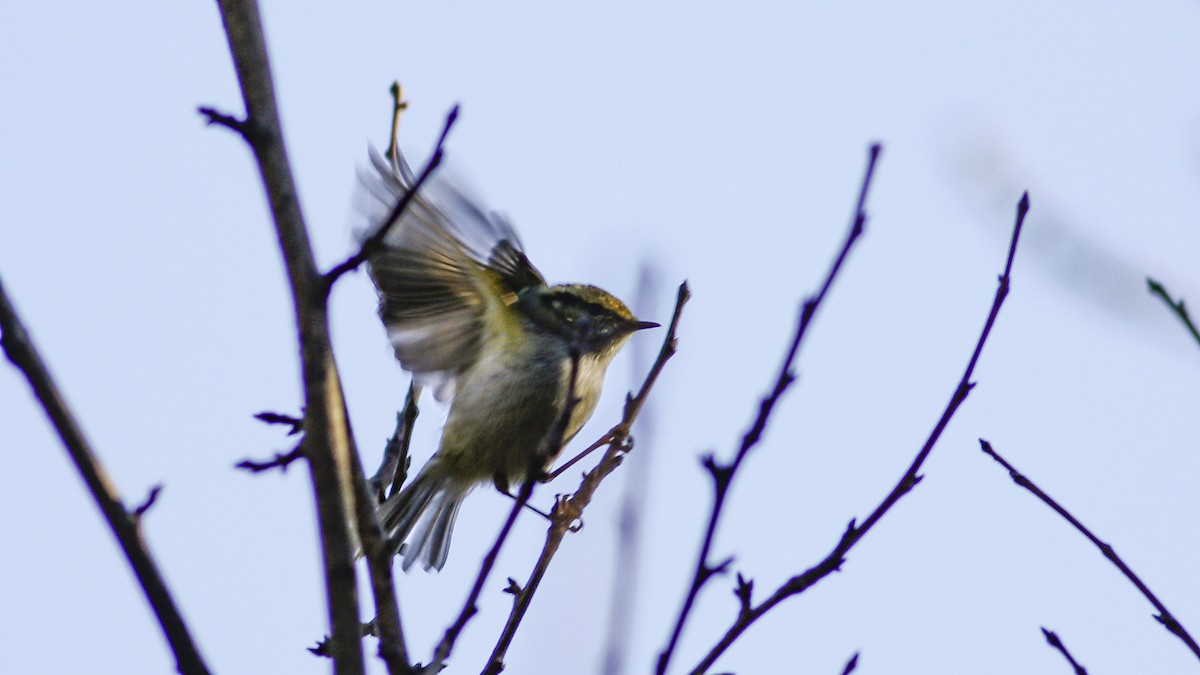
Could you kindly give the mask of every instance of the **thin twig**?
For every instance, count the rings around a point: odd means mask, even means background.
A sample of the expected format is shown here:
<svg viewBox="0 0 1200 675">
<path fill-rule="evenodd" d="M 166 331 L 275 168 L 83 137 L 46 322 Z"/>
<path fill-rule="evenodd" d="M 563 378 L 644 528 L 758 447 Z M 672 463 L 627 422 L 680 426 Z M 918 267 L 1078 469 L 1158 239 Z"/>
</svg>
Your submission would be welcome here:
<svg viewBox="0 0 1200 675">
<path fill-rule="evenodd" d="M 911 464 L 899 481 L 860 526 L 852 519 L 838 542 L 826 557 L 808 570 L 785 581 L 778 589 L 762 602 L 746 611 L 741 611 L 727 631 L 690 673 L 696 675 L 704 673 L 749 626 L 785 599 L 805 591 L 833 572 L 840 570 L 846 556 L 889 511 L 904 496 L 921 481 L 920 470 L 956 411 L 966 399 L 973 386 L 971 377 L 1010 288 L 1010 277 L 1016 250 L 1024 220 L 1029 208 L 1027 192 L 1018 203 L 1016 218 L 1004 271 L 1000 278 L 992 306 L 968 364 L 940 418 Z"/>
<path fill-rule="evenodd" d="M 398 142 L 400 116 L 408 107 L 408 102 L 403 100 L 403 89 L 397 80 L 389 88 L 393 101 L 393 109 L 390 133 L 390 142 L 385 154 L 391 164 L 393 171 L 399 171 L 399 149 Z"/>
<path fill-rule="evenodd" d="M 163 484 L 157 484 L 152 487 L 144 501 L 133 509 L 130 515 L 135 521 L 139 521 L 155 504 L 163 489 Z"/>
<path fill-rule="evenodd" d="M 1015 483 L 1033 494 L 1067 521 L 1097 547 L 1107 559 L 1123 573 L 1126 577 L 1158 611 L 1154 618 L 1188 647 L 1196 657 L 1200 660 L 1200 647 L 1190 634 L 1140 578 L 1126 564 L 1117 554 L 1112 546 L 1101 540 L 1075 517 L 997 453 L 988 441 L 980 439 L 981 449 L 1006 469 Z"/>
<path fill-rule="evenodd" d="M 1073 668 L 1075 675 L 1087 675 L 1087 671 L 1083 666 L 1078 663 L 1055 632 L 1042 627 L 1041 630 L 1045 638 L 1050 646 L 1061 653 Z"/>
<path fill-rule="evenodd" d="M 153 502 L 159 488 L 152 490 L 148 499 L 131 514 L 124 506 L 114 484 L 91 447 L 6 293 L 0 280 L 0 343 L 7 357 L 24 375 L 45 412 L 50 419 L 82 478 L 127 558 L 175 656 L 177 671 L 185 675 L 207 675 L 209 671 L 154 560 L 145 545 L 138 526 L 138 519 Z"/>
<path fill-rule="evenodd" d="M 601 482 L 619 466 L 624 456 L 631 448 L 630 430 L 645 404 L 650 391 L 667 362 L 675 353 L 677 346 L 676 334 L 684 306 L 691 296 L 686 281 L 679 286 L 674 312 L 657 358 L 636 396 L 627 396 L 621 421 L 601 437 L 607 440 L 608 448 L 596 467 L 585 475 L 580 486 L 573 495 L 557 500 L 551 515 L 551 522 L 542 551 L 531 575 L 523 588 L 513 589 L 514 601 L 509 617 L 483 673 L 494 674 L 503 671 L 506 652 L 552 559 L 566 534 L 581 517 L 584 510 L 590 503 Z"/>
<path fill-rule="evenodd" d="M 382 244 L 387 235 L 399 220 L 411 202 L 415 198 L 423 185 L 442 161 L 444 154 L 443 146 L 450 130 L 457 118 L 460 106 L 456 105 L 448 113 L 444 126 L 430 158 L 421 172 L 397 202 L 379 227 L 363 241 L 358 252 L 346 260 L 330 269 L 323 277 L 324 291 L 327 296 L 336 281 L 343 275 L 355 269 L 365 262 Z"/>
<path fill-rule="evenodd" d="M 254 473 L 260 473 L 276 468 L 286 472 L 287 468 L 295 461 L 304 457 L 303 442 L 301 442 L 292 450 L 286 453 L 276 453 L 272 459 L 263 461 L 247 459 L 241 461 L 236 464 L 235 468 L 241 469 Z"/>
<path fill-rule="evenodd" d="M 290 427 L 287 435 L 295 435 L 303 431 L 304 421 L 303 417 L 296 417 L 280 413 L 266 411 L 254 414 L 254 418 L 268 425 L 282 425 Z"/>
<path fill-rule="evenodd" d="M 419 394 L 419 389 L 414 382 L 410 382 L 403 409 L 397 415 L 397 423 L 394 433 L 386 444 L 380 467 L 370 481 L 371 488 L 377 503 L 382 503 L 388 495 L 396 493 L 404 483 L 411 459 L 409 451 L 414 424 L 419 412 L 416 402 Z"/>
<path fill-rule="evenodd" d="M 249 138 L 249 128 L 246 121 L 219 111 L 211 107 L 199 107 L 198 112 L 206 118 L 206 123 L 211 126 L 219 126 L 224 127 L 241 135 L 248 140 Z"/>
<path fill-rule="evenodd" d="M 1184 302 L 1182 298 L 1177 301 L 1173 300 L 1163 285 L 1159 282 L 1151 278 L 1147 277 L 1148 288 L 1151 294 L 1159 296 L 1180 319 L 1196 341 L 1200 345 L 1200 331 L 1191 319 Z"/>
<path fill-rule="evenodd" d="M 355 526 L 355 475 L 362 467 L 354 466 L 342 391 L 330 343 L 327 299 L 329 286 L 317 270 L 283 138 L 259 11 L 255 0 L 217 0 L 246 109 L 245 121 L 232 128 L 240 132 L 254 153 L 264 185 L 292 291 L 294 316 L 298 331 L 305 400 L 305 454 L 311 468 L 311 478 L 316 501 L 331 635 L 330 645 L 335 675 L 361 675 L 364 671 L 352 530 Z"/>
<path fill-rule="evenodd" d="M 432 675 L 440 672 L 451 654 L 456 641 L 467 623 L 478 611 L 477 603 L 501 549 L 508 537 L 522 509 L 528 502 L 548 459 L 557 455 L 563 444 L 571 417 L 579 401 L 577 394 L 577 382 L 582 351 L 590 326 L 585 320 L 575 323 L 576 329 L 569 346 L 569 374 L 564 408 L 541 447 L 530 455 L 525 478 L 503 527 L 482 563 L 474 585 L 456 620 L 446 630 L 443 638 L 438 644 L 432 661 L 422 672 Z"/>
<path fill-rule="evenodd" d="M 734 459 L 728 465 L 722 465 L 710 454 L 702 462 L 713 480 L 714 498 L 703 543 L 697 558 L 689 589 L 677 616 L 671 636 L 664 650 L 660 653 L 656 668 L 657 675 L 664 675 L 680 639 L 687 619 L 704 584 L 728 565 L 730 561 L 715 565 L 709 562 L 718 524 L 730 484 L 749 452 L 759 441 L 772 411 L 781 396 L 794 381 L 793 363 L 812 318 L 831 287 L 854 244 L 864 231 L 866 219 L 865 203 L 881 148 L 880 144 L 873 144 L 869 150 L 868 160 L 848 233 L 840 251 L 834 260 L 818 293 L 803 302 L 796 330 L 770 393 L 760 401 L 758 413 L 750 428 L 744 435 Z"/>
<path fill-rule="evenodd" d="M 846 664 L 842 672 L 842 675 L 850 675 L 857 668 L 860 652 L 855 652 Z"/>
</svg>

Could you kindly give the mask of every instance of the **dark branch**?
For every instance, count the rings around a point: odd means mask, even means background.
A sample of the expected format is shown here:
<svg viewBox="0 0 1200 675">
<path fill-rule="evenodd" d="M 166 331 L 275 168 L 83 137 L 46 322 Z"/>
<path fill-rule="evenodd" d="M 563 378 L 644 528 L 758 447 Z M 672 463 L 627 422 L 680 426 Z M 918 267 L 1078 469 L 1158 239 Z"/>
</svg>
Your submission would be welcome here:
<svg viewBox="0 0 1200 675">
<path fill-rule="evenodd" d="M 213 126 L 221 126 L 231 130 L 240 135 L 246 140 L 250 140 L 250 135 L 247 122 L 228 114 L 222 113 L 211 107 L 199 107 L 198 112 L 206 118 L 206 124 Z"/>
<path fill-rule="evenodd" d="M 138 520 L 148 512 L 156 502 L 158 497 L 163 489 L 163 485 L 159 484 L 152 487 L 144 501 L 136 507 L 130 514 L 133 519 Z"/>
<path fill-rule="evenodd" d="M 1056 650 L 1060 652 L 1073 668 L 1075 675 L 1087 675 L 1087 671 L 1083 666 L 1078 663 L 1055 632 L 1042 627 L 1041 630 L 1049 645 Z"/>
<path fill-rule="evenodd" d="M 409 660 L 409 656 L 403 631 L 392 567 L 393 551 L 386 544 L 386 539 L 376 510 L 377 502 L 371 486 L 361 471 L 355 473 L 355 503 L 359 537 L 363 554 L 367 562 L 376 614 L 374 619 L 367 624 L 370 628 L 370 634 L 378 638 L 378 656 L 386 662 L 389 675 L 412 675 L 417 672 Z M 355 465 L 362 466 L 356 449 L 352 447 Z"/>
<path fill-rule="evenodd" d="M 145 545 L 138 528 L 137 519 L 153 502 L 159 488 L 152 490 L 147 501 L 130 515 L 117 493 L 116 488 L 89 443 L 21 320 L 0 281 L 0 344 L 9 360 L 22 372 L 52 424 L 128 560 L 175 656 L 177 670 L 184 675 L 207 675 L 209 671 L 154 560 Z"/>
<path fill-rule="evenodd" d="M 1184 627 L 1140 578 L 1126 564 L 1116 553 L 1113 547 L 1099 539 L 1094 533 L 1017 469 L 998 454 L 986 440 L 980 439 L 981 449 L 1007 470 L 1010 476 L 1016 484 L 1026 489 L 1051 508 L 1096 546 L 1108 560 L 1122 572 L 1126 577 L 1159 612 L 1153 617 L 1188 647 L 1196 657 L 1200 660 L 1200 647 Z"/>
<path fill-rule="evenodd" d="M 857 668 L 858 660 L 860 654 L 857 651 L 848 661 L 845 666 L 842 672 L 842 675 L 849 675 Z"/>
<path fill-rule="evenodd" d="M 705 573 L 709 567 L 708 562 L 730 483 L 751 449 L 759 442 L 772 412 L 782 395 L 794 381 L 793 364 L 811 321 L 828 292 L 847 258 L 854 244 L 863 233 L 867 217 L 865 205 L 881 148 L 878 143 L 870 146 L 867 164 L 849 230 L 842 246 L 831 266 L 818 293 L 803 301 L 797 327 L 770 392 L 759 403 L 757 416 L 744 436 L 733 460 L 727 465 L 721 465 L 710 455 L 703 463 L 712 476 L 714 485 L 714 498 L 703 543 L 697 557 L 689 589 L 677 616 L 669 641 L 659 656 L 656 668 L 657 675 L 664 675 L 683 632 L 685 624 L 701 589 L 712 574 Z"/>
<path fill-rule="evenodd" d="M 387 442 L 380 466 L 375 475 L 369 481 L 376 503 L 382 503 L 386 497 L 399 491 L 405 481 L 411 460 L 409 451 L 413 427 L 419 412 L 416 401 L 420 391 L 412 381 L 408 390 L 403 408 L 397 416 L 397 424 L 393 435 Z"/>
<path fill-rule="evenodd" d="M 1160 282 L 1148 277 L 1147 280 L 1149 290 L 1152 294 L 1161 298 L 1178 317 L 1191 334 L 1198 344 L 1200 344 L 1200 331 L 1193 322 L 1187 310 L 1184 302 L 1182 298 L 1177 301 L 1173 300 L 1166 289 Z"/>
<path fill-rule="evenodd" d="M 590 503 L 601 482 L 619 466 L 624 456 L 632 446 L 630 430 L 644 406 L 650 391 L 668 361 L 675 353 L 677 346 L 676 334 L 684 306 L 691 295 L 685 281 L 679 286 L 674 312 L 658 356 L 637 394 L 627 397 L 621 421 L 602 436 L 597 445 L 608 444 L 606 451 L 595 468 L 585 474 L 580 486 L 573 495 L 558 499 L 551 514 L 551 522 L 542 551 L 529 579 L 519 594 L 515 594 L 513 606 L 503 631 L 483 672 L 493 675 L 504 670 L 504 657 L 542 579 L 567 532 L 576 530 L 573 524 L 581 519 L 583 511 Z"/>
<path fill-rule="evenodd" d="M 304 421 L 302 417 L 298 418 L 284 414 L 265 411 L 254 415 L 254 418 L 267 424 L 272 425 L 285 425 L 291 427 L 287 435 L 294 435 L 303 431 Z"/>
<path fill-rule="evenodd" d="M 259 473 L 277 468 L 282 471 L 286 471 L 290 464 L 295 461 L 304 457 L 304 453 L 302 443 L 288 453 L 276 453 L 272 459 L 264 461 L 258 461 L 247 459 L 243 460 L 235 465 L 235 468 L 243 469 L 252 473 Z"/>
<path fill-rule="evenodd" d="M 845 557 L 873 526 L 881 520 L 901 498 L 920 481 L 919 472 L 943 432 L 971 389 L 970 380 L 992 328 L 1010 288 L 1010 275 L 1023 223 L 1029 207 L 1028 195 L 1024 194 L 1019 202 L 1014 227 L 1004 271 L 1000 278 L 991 309 L 969 362 L 950 400 L 931 433 L 903 476 L 870 515 L 859 526 L 853 519 L 834 547 L 825 558 L 804 572 L 789 579 L 765 600 L 747 612 L 740 614 L 718 642 L 691 672 L 697 675 L 706 671 L 751 624 L 785 599 L 802 593 L 832 573 L 841 569 Z"/>
<path fill-rule="evenodd" d="M 352 529 L 355 519 L 355 482 L 362 469 L 354 463 L 340 380 L 332 353 L 328 321 L 328 286 L 318 272 L 285 146 L 258 6 L 254 0 L 217 0 L 247 114 L 240 131 L 254 153 L 266 193 L 291 290 L 303 379 L 305 420 L 305 456 L 309 463 L 317 510 L 331 639 L 329 647 L 336 675 L 361 675 L 364 671 Z"/>
<path fill-rule="evenodd" d="M 426 181 L 442 161 L 444 152 L 443 147 L 448 134 L 458 116 L 459 108 L 456 104 L 448 114 L 442 131 L 429 160 L 415 181 L 393 207 L 379 228 L 364 240 L 358 252 L 345 261 L 337 265 L 324 275 L 325 294 L 327 295 L 336 281 L 343 275 L 355 269 L 365 262 L 382 244 L 387 235 L 395 225 Z"/>
</svg>

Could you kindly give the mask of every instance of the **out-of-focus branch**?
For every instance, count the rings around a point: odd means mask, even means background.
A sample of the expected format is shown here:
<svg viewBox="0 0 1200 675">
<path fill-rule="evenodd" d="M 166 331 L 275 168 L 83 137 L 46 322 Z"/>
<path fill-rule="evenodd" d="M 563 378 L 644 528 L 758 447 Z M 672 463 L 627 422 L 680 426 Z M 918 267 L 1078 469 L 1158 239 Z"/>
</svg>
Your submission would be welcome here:
<svg viewBox="0 0 1200 675">
<path fill-rule="evenodd" d="M 676 334 L 683 308 L 691 295 L 685 281 L 679 286 L 674 312 L 661 348 L 655 362 L 637 394 L 627 397 L 621 421 L 601 437 L 600 445 L 607 444 L 607 449 L 595 468 L 586 473 L 580 486 L 573 495 L 558 499 L 551 514 L 551 523 L 543 549 L 529 579 L 522 588 L 510 587 L 514 600 L 510 615 L 483 673 L 493 675 L 502 671 L 506 652 L 552 559 L 566 534 L 581 517 L 584 510 L 590 503 L 601 482 L 619 466 L 624 456 L 632 447 L 630 436 L 632 426 L 644 406 L 650 391 L 667 362 L 675 353 L 677 346 Z"/>
<path fill-rule="evenodd" d="M 254 0 L 218 0 L 219 6 L 246 108 L 246 119 L 230 125 L 230 117 L 202 110 L 212 122 L 223 124 L 239 132 L 254 152 L 270 205 L 293 296 L 305 395 L 305 455 L 309 462 L 318 514 L 331 629 L 330 650 L 337 675 L 360 675 L 364 669 L 351 529 L 355 514 L 355 473 L 362 470 L 351 462 L 351 450 L 343 397 L 329 339 L 327 297 L 328 285 L 316 267 L 284 143 L 258 7 Z"/>
<path fill-rule="evenodd" d="M 1116 553 L 1113 547 L 1101 540 L 1069 512 L 997 453 L 988 441 L 980 439 L 981 449 L 1007 470 L 1010 476 L 1016 484 L 1026 489 L 1051 508 L 1093 543 L 1111 563 L 1119 569 L 1126 577 L 1158 611 L 1154 618 L 1188 647 L 1196 657 L 1200 660 L 1200 646 L 1184 627 L 1140 578 L 1126 564 Z"/>
<path fill-rule="evenodd" d="M 1087 675 L 1087 671 L 1083 666 L 1078 663 L 1055 632 L 1042 627 L 1041 630 L 1049 645 L 1054 649 L 1061 653 L 1073 668 L 1075 675 Z"/>
<path fill-rule="evenodd" d="M 1000 277 L 993 303 L 972 355 L 950 400 L 929 436 L 909 467 L 892 490 L 859 526 L 853 519 L 835 546 L 825 558 L 804 572 L 787 580 L 767 598 L 758 605 L 743 606 L 729 629 L 690 673 L 694 675 L 705 673 L 734 641 L 754 622 L 787 598 L 802 593 L 830 574 L 840 569 L 848 553 L 921 479 L 920 470 L 956 411 L 966 399 L 974 385 L 971 378 L 1010 287 L 1010 275 L 1023 223 L 1029 207 L 1028 195 L 1024 194 L 1018 204 L 1016 218 L 1004 271 Z"/>
<path fill-rule="evenodd" d="M 477 601 L 498 557 L 500 550 L 510 534 L 518 516 L 529 500 L 547 461 L 558 454 L 563 444 L 570 419 L 579 401 L 577 395 L 577 382 L 582 351 L 590 326 L 589 322 L 581 321 L 574 325 L 575 331 L 569 346 L 569 358 L 570 368 L 564 407 L 540 448 L 530 455 L 525 478 L 503 527 L 482 563 L 474 585 L 457 618 L 447 630 L 436 648 L 433 660 L 421 673 L 435 675 L 443 669 L 458 637 L 468 621 L 478 612 Z"/>
<path fill-rule="evenodd" d="M 145 545 L 139 526 L 139 519 L 154 502 L 161 488 L 154 488 L 145 502 L 130 513 L 122 503 L 115 486 L 92 449 L 23 324 L 0 281 L 0 343 L 8 359 L 23 373 L 46 414 L 50 419 L 92 496 L 126 556 L 175 656 L 177 670 L 184 675 L 207 675 L 209 671 L 154 560 Z"/>
<path fill-rule="evenodd" d="M 1151 278 L 1147 277 L 1148 288 L 1151 294 L 1160 297 L 1175 314 L 1176 314 L 1195 340 L 1200 346 L 1200 331 L 1193 322 L 1187 310 L 1184 302 L 1182 298 L 1177 301 L 1173 299 L 1163 285 L 1159 282 Z"/>
<path fill-rule="evenodd" d="M 842 672 L 842 675 L 849 675 L 854 672 L 857 667 L 860 653 L 856 652 L 847 662 Z"/>
<path fill-rule="evenodd" d="M 731 482 L 749 452 L 759 441 L 772 411 L 781 396 L 794 381 L 793 364 L 809 325 L 821 303 L 826 296 L 855 243 L 863 232 L 866 220 L 865 204 L 877 161 L 881 151 L 881 145 L 877 143 L 870 147 L 866 166 L 850 228 L 841 249 L 832 264 L 818 293 L 803 302 L 796 330 L 770 393 L 760 401 L 758 413 L 750 428 L 744 435 L 739 448 L 731 462 L 723 465 L 711 454 L 703 458 L 703 464 L 713 480 L 714 498 L 704 540 L 697 558 L 689 589 L 679 612 L 669 641 L 659 656 L 656 669 L 657 675 L 664 675 L 680 639 L 687 619 L 702 587 L 715 575 L 724 571 L 732 561 L 731 558 L 716 564 L 709 563 L 717 527 Z"/>
<path fill-rule="evenodd" d="M 631 637 L 635 634 L 640 584 L 640 563 L 643 550 L 642 544 L 643 514 L 647 498 L 651 491 L 652 479 L 651 449 L 655 443 L 655 406 L 653 401 L 648 401 L 636 424 L 636 435 L 642 450 L 627 460 L 630 464 L 626 471 L 622 497 L 617 518 L 617 541 L 613 551 L 613 574 L 602 670 L 603 675 L 624 675 Z M 636 316 L 658 316 L 659 278 L 653 260 L 642 260 L 633 308 Z M 642 340 L 635 340 L 631 346 L 632 379 L 640 376 L 650 363 L 652 345 Z"/>
</svg>

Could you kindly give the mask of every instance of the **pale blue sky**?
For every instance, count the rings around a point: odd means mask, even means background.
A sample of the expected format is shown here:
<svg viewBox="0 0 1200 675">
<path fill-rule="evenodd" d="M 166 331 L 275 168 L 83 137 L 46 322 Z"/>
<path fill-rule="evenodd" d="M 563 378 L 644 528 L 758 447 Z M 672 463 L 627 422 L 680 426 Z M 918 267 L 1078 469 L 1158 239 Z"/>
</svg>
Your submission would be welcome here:
<svg viewBox="0 0 1200 675">
<path fill-rule="evenodd" d="M 448 145 L 451 168 L 516 223 L 531 258 L 552 281 L 589 281 L 631 301 L 640 260 L 659 270 L 663 322 L 677 281 L 688 278 L 695 294 L 682 326 L 680 352 L 656 390 L 658 432 L 638 445 L 651 488 L 628 672 L 648 672 L 681 599 L 711 495 L 696 455 L 731 452 L 775 370 L 801 298 L 815 287 L 845 229 L 870 141 L 886 144 L 869 203 L 870 227 L 822 312 L 798 364 L 800 377 L 735 486 L 717 546 L 763 593 L 825 555 L 851 517 L 865 517 L 901 474 L 949 398 L 989 307 L 1019 192 L 1029 188 L 1033 206 L 1010 297 L 977 372 L 978 386 L 925 466 L 926 480 L 866 538 L 839 573 L 758 623 L 717 665 L 717 673 L 834 672 L 858 649 L 861 673 L 1062 673 L 1068 666 L 1044 644 L 1038 626 L 1054 629 L 1094 672 L 1190 672 L 1196 661 L 1150 617 L 1152 609 L 1094 549 L 977 450 L 983 436 L 1117 548 L 1194 634 L 1200 634 L 1199 517 L 1200 353 L 1142 284 L 1149 272 L 1200 307 L 1200 171 L 1199 6 L 1195 2 L 753 3 L 438 2 L 266 3 L 264 13 L 289 146 L 317 254 L 326 267 L 348 253 L 359 220 L 351 197 L 369 144 L 386 145 L 389 83 L 400 78 L 412 105 L 403 125 L 406 149 L 421 162 L 452 103 L 463 108 Z M 200 1 L 103 5 L 14 4 L 0 29 L 0 273 L 110 472 L 132 503 L 159 481 L 167 487 L 145 524 L 147 536 L 213 668 L 220 673 L 327 672 L 304 648 L 326 630 L 311 497 L 304 469 L 254 478 L 230 469 L 237 460 L 287 449 L 283 435 L 250 419 L 260 409 L 296 410 L 300 399 L 289 296 L 256 172 L 240 139 L 203 125 L 196 106 L 242 111 L 215 5 Z M 9 544 L 0 548 L 0 648 L 11 673 L 168 673 L 173 662 L 124 561 L 22 380 L 0 368 L 0 520 Z M 566 541 L 510 653 L 508 673 L 598 672 L 614 568 L 614 516 L 626 476 L 619 472 L 600 492 L 581 533 Z M 357 436 L 369 463 L 376 460 L 407 385 L 374 314 L 374 293 L 362 274 L 343 280 L 333 296 L 334 337 Z M 503 498 L 482 490 L 466 503 L 446 570 L 402 577 L 401 602 L 414 652 L 423 661 L 461 600 L 507 507 Z M 544 528 L 532 517 L 521 522 L 448 672 L 479 672 L 509 605 L 502 580 L 527 576 Z M 688 668 L 729 623 L 737 606 L 723 578 L 703 594 L 675 665 Z M 628 355 L 615 362 L 605 399 L 583 440 L 615 421 L 631 367 Z M 415 461 L 432 453 L 443 412 L 427 402 Z M 574 485 L 567 479 L 540 492 L 541 502 Z"/>
</svg>

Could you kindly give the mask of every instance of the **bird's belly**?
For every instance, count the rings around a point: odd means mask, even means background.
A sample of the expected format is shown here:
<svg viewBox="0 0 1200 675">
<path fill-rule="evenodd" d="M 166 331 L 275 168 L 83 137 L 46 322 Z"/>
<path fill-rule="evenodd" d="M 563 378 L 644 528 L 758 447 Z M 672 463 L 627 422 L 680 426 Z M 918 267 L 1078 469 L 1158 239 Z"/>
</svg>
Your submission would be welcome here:
<svg viewBox="0 0 1200 675">
<path fill-rule="evenodd" d="M 456 475 L 479 482 L 497 480 L 516 482 L 523 480 L 529 469 L 534 453 L 545 452 L 542 446 L 557 417 L 556 410 L 560 409 L 565 395 L 560 364 L 527 359 L 508 351 L 479 359 L 472 369 L 460 376 L 438 453 L 440 460 L 451 464 Z"/>
</svg>

